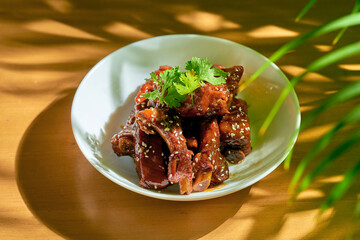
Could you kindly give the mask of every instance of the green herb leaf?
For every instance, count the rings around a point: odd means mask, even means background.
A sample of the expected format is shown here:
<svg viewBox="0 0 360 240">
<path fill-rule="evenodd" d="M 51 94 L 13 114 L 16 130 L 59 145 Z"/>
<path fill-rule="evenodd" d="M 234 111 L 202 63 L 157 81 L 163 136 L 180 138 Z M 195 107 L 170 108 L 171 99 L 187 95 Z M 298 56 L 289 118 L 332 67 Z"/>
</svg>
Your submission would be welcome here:
<svg viewBox="0 0 360 240">
<path fill-rule="evenodd" d="M 197 58 L 198 57 L 193 57 L 191 61 L 188 61 L 185 65 L 185 69 L 189 71 L 193 70 L 195 74 L 196 75 L 197 75 L 199 80 L 202 81 L 206 81 L 214 85 L 218 85 L 226 82 L 225 78 L 228 74 L 220 69 L 219 69 L 215 67 L 212 68 L 212 64 L 210 62 L 207 58 L 203 59 Z"/>
<path fill-rule="evenodd" d="M 217 68 L 211 68 L 212 66 L 208 59 L 202 59 L 194 57 L 184 65 L 188 72 L 184 73 L 180 71 L 178 66 L 164 71 L 158 75 L 154 72 L 150 73 L 150 78 L 146 79 L 148 81 L 154 81 L 160 85 L 159 89 L 142 95 L 149 99 L 153 100 L 158 98 L 160 103 L 164 103 L 170 108 L 179 107 L 186 98 L 188 94 L 191 94 L 206 81 L 214 85 L 218 85 L 226 82 L 225 77 L 229 74 Z"/>
<path fill-rule="evenodd" d="M 198 78 L 196 75 L 195 76 L 193 71 L 180 75 L 180 80 L 182 84 L 174 83 L 175 86 L 178 93 L 182 95 L 186 95 L 191 93 L 201 86 L 201 80 L 200 82 Z"/>
<path fill-rule="evenodd" d="M 155 100 L 157 98 L 161 98 L 161 96 L 159 92 L 160 91 L 154 90 L 156 91 L 149 92 L 142 95 L 143 96 L 150 100 Z"/>
<path fill-rule="evenodd" d="M 173 86 L 172 88 L 168 88 L 168 90 L 166 96 L 164 97 L 164 101 L 168 106 L 170 108 L 175 108 L 180 106 L 182 101 L 183 102 L 186 99 L 187 95 L 183 95 L 179 94 L 175 88 Z"/>
</svg>

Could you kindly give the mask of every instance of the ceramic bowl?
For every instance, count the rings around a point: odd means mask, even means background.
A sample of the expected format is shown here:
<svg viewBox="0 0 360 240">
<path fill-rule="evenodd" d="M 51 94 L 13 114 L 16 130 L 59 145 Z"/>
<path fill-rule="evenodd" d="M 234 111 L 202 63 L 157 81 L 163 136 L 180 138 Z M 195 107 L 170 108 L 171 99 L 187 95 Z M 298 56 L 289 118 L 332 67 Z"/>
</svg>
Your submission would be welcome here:
<svg viewBox="0 0 360 240">
<path fill-rule="evenodd" d="M 230 166 L 230 178 L 218 187 L 201 192 L 196 192 L 189 195 L 179 195 L 177 184 L 160 191 L 145 189 L 140 186 L 132 157 L 118 157 L 113 153 L 110 141 L 112 136 L 120 130 L 120 125 L 125 123 L 134 104 L 134 98 L 140 86 L 144 83 L 144 79 L 149 77 L 149 73 L 157 69 L 160 65 L 181 66 L 193 56 L 203 58 L 207 57 L 212 63 L 220 64 L 226 67 L 237 65 L 243 65 L 245 70 L 243 78 L 247 79 L 256 69 L 269 60 L 257 52 L 243 45 L 230 41 L 213 37 L 197 35 L 167 35 L 139 41 L 126 46 L 108 55 L 92 68 L 85 77 L 78 88 L 73 101 L 71 116 L 73 132 L 76 140 L 83 154 L 94 167 L 106 177 L 123 187 L 135 192 L 151 197 L 169 200 L 188 201 L 209 199 L 226 195 L 242 189 L 251 185 L 263 178 L 275 169 L 285 158 L 289 151 L 289 147 L 295 143 L 300 122 L 300 110 L 297 97 L 293 89 L 287 97 L 268 130 L 264 136 L 258 136 L 258 131 L 268 113 L 281 92 L 289 83 L 288 79 L 275 64 L 271 64 L 262 75 L 238 95 L 247 101 L 250 121 L 253 150 L 242 163 Z"/>
</svg>

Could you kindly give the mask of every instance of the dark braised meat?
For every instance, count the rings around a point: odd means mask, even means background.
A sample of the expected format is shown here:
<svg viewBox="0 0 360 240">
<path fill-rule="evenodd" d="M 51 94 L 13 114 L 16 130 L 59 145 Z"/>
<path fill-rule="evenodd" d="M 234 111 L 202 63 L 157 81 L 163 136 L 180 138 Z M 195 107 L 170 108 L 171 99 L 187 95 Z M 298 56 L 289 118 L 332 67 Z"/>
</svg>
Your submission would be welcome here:
<svg viewBox="0 0 360 240">
<path fill-rule="evenodd" d="M 136 97 L 135 98 L 135 104 L 136 102 L 135 109 L 138 111 L 151 107 L 161 107 L 159 106 L 159 102 L 156 98 L 156 100 L 150 100 L 144 97 L 143 94 L 154 91 L 154 90 L 158 88 L 158 84 L 156 82 L 152 81 L 147 81 L 146 83 L 142 85 Z"/>
<path fill-rule="evenodd" d="M 243 151 L 238 149 L 234 149 L 228 148 L 224 151 L 223 152 L 225 157 L 227 161 L 233 164 L 237 164 L 245 160 L 245 155 Z"/>
<path fill-rule="evenodd" d="M 135 149 L 135 156 L 134 160 L 137 167 L 137 172 L 140 179 L 140 183 L 143 187 L 153 189 L 159 189 L 164 188 L 168 186 L 169 182 L 167 178 L 166 170 L 162 156 L 162 141 L 161 137 L 157 134 L 149 135 L 142 131 L 139 126 L 136 126 L 136 131 L 135 138 L 136 142 Z"/>
<path fill-rule="evenodd" d="M 190 149 L 197 149 L 198 147 L 198 143 L 197 139 L 193 136 L 189 137 L 186 137 L 187 148 L 188 147 Z"/>
<path fill-rule="evenodd" d="M 239 86 L 240 81 L 244 71 L 244 68 L 241 66 L 232 66 L 234 67 L 226 68 L 219 68 L 222 69 L 224 71 L 229 73 L 229 75 L 226 79 L 226 84 L 228 89 L 233 96 L 235 94 L 237 89 Z"/>
<path fill-rule="evenodd" d="M 135 142 L 134 138 L 135 134 L 135 125 L 134 127 L 135 119 L 135 110 L 133 110 L 130 114 L 130 115 L 125 125 L 121 131 L 113 136 L 111 141 L 113 150 L 116 155 L 119 156 L 124 156 L 128 155 L 134 157 L 134 152 Z"/>
<path fill-rule="evenodd" d="M 193 186 L 193 191 L 203 191 L 208 188 L 210 184 L 215 185 L 221 183 L 229 177 L 228 165 L 224 157 L 220 152 L 220 136 L 218 124 L 216 118 L 212 118 L 214 119 L 205 120 L 201 123 L 200 132 L 200 140 L 199 153 L 196 154 L 193 160 L 193 167 L 195 176 L 195 180 Z"/>
<path fill-rule="evenodd" d="M 202 116 L 223 115 L 229 112 L 228 111 L 227 108 L 230 94 L 225 84 L 217 85 L 215 86 L 208 83 L 202 86 L 194 91 L 193 96 L 189 95 L 187 96 L 186 100 L 182 103 L 180 107 L 176 108 L 176 111 L 183 117 L 198 117 Z"/>
<path fill-rule="evenodd" d="M 133 157 L 141 186 L 150 189 L 162 189 L 173 183 L 179 183 L 179 194 L 189 194 L 193 191 L 198 192 L 204 191 L 209 187 L 217 185 L 229 178 L 229 167 L 228 162 L 235 164 L 242 162 L 251 151 L 249 120 L 247 114 L 247 106 L 246 101 L 234 98 L 244 71 L 243 66 L 235 66 L 228 68 L 218 65 L 212 65 L 229 73 L 224 84 L 212 85 L 206 81 L 183 101 L 178 108 L 169 109 L 170 102 L 164 101 L 160 104 L 158 98 L 150 100 L 142 95 L 160 89 L 165 78 L 160 82 L 148 80 L 141 87 L 135 99 L 135 106 L 126 123 L 119 133 L 114 135 L 111 141 L 114 153 L 118 156 L 128 155 Z M 158 78 L 162 71 L 171 70 L 168 74 L 175 74 L 178 68 L 173 69 L 169 66 L 161 66 L 155 72 Z M 165 90 L 162 96 L 173 96 L 170 90 Z M 152 79 L 157 77 L 151 74 Z"/>
<path fill-rule="evenodd" d="M 230 113 L 223 116 L 219 124 L 221 140 L 221 146 L 222 152 L 230 151 L 235 150 L 241 150 L 246 156 L 251 152 L 250 135 L 250 129 L 249 120 L 247 114 L 247 103 L 243 100 L 234 98 L 234 99 L 229 109 Z M 237 160 L 241 162 L 241 159 Z M 234 159 L 232 162 L 236 162 Z M 228 153 L 224 155 L 229 155 Z"/>
<path fill-rule="evenodd" d="M 171 114 L 168 110 L 164 109 L 149 108 L 139 112 L 136 115 L 136 120 L 142 131 L 148 134 L 155 134 L 156 130 L 167 144 L 170 154 L 168 165 L 168 181 L 175 183 L 179 182 L 180 194 L 190 194 L 192 190 L 192 174 L 191 159 L 193 152 L 187 149 L 186 140 L 182 133 L 181 123 L 180 119 L 177 115 Z"/>
</svg>

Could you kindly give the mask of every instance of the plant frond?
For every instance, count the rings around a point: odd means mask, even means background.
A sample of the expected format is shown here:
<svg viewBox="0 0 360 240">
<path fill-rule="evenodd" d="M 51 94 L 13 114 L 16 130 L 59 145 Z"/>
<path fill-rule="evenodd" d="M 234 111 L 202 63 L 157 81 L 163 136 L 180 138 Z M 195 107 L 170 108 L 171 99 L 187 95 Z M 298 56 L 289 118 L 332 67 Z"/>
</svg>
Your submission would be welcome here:
<svg viewBox="0 0 360 240">
<path fill-rule="evenodd" d="M 343 59 L 360 53 L 360 41 L 355 43 L 354 43 L 341 48 L 331 52 L 321 57 L 313 62 L 308 66 L 306 71 L 300 75 L 295 77 L 291 79 L 290 84 L 285 87 L 280 94 L 274 105 L 267 116 L 259 131 L 259 134 L 262 135 L 264 134 L 276 115 L 282 104 L 288 95 L 293 89 L 301 80 L 304 76 L 311 72 L 314 72 L 320 70 L 325 67 Z"/>
<path fill-rule="evenodd" d="M 340 182 L 336 184 L 326 201 L 322 204 L 320 211 L 320 214 L 330 207 L 343 196 L 357 176 L 360 170 L 360 158 L 355 165 L 348 170 L 345 174 L 344 179 Z"/>
<path fill-rule="evenodd" d="M 289 191 L 292 192 L 294 191 L 295 187 L 302 175 L 305 170 L 306 167 L 311 160 L 321 151 L 327 146 L 332 139 L 336 132 L 342 128 L 343 127 L 349 124 L 360 120 L 360 105 L 359 105 L 354 108 L 347 114 L 330 130 L 322 137 L 316 142 L 314 146 L 306 155 L 300 162 L 300 163 L 297 168 L 292 179 L 289 187 Z"/>
<path fill-rule="evenodd" d="M 316 177 L 321 173 L 332 163 L 340 156 L 349 149 L 353 146 L 360 141 L 360 131 L 358 131 L 353 134 L 341 144 L 339 145 L 325 157 L 321 160 L 319 164 L 308 174 L 307 174 L 301 182 L 299 186 L 295 191 L 291 199 L 291 201 L 295 200 L 298 194 L 308 188 L 308 187 L 311 183 L 315 177 Z"/>
<path fill-rule="evenodd" d="M 351 27 L 349 26 L 360 25 L 360 13 L 355 14 L 350 14 L 330 22 L 324 25 L 318 27 L 311 31 L 306 34 L 296 38 L 288 43 L 284 45 L 273 54 L 269 59 L 271 61 L 266 62 L 262 65 L 245 81 L 239 87 L 238 91 L 242 91 L 244 89 L 252 82 L 258 77 L 274 62 L 275 62 L 283 56 L 289 51 L 297 47 L 309 39 L 340 29 L 346 26 Z"/>
<path fill-rule="evenodd" d="M 347 29 L 349 27 L 347 26 L 345 27 L 337 34 L 332 43 L 334 45 L 336 45 Z M 360 0 L 356 0 L 355 6 L 354 7 L 351 13 L 352 14 L 354 14 L 358 12 L 360 8 Z"/>
<path fill-rule="evenodd" d="M 323 112 L 335 105 L 349 100 L 355 97 L 356 97 L 360 96 L 360 80 L 350 84 L 340 90 L 336 93 L 327 98 L 325 102 L 313 110 L 304 118 L 303 119 L 301 123 L 300 130 L 301 131 L 307 128 L 312 121 L 319 115 Z"/>
<path fill-rule="evenodd" d="M 310 0 L 301 11 L 298 15 L 295 20 L 295 22 L 298 22 L 308 11 L 317 1 L 318 0 Z"/>
</svg>

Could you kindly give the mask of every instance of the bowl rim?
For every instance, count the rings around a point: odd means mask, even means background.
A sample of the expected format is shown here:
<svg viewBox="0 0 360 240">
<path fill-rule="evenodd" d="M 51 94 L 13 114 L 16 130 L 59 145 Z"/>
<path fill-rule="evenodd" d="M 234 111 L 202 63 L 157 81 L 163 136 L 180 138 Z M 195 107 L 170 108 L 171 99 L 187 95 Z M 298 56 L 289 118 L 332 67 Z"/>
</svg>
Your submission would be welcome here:
<svg viewBox="0 0 360 240">
<path fill-rule="evenodd" d="M 90 162 L 92 166 L 107 178 L 118 185 L 127 189 L 145 196 L 164 200 L 179 201 L 196 201 L 216 198 L 236 192 L 250 186 L 265 177 L 273 171 L 282 163 L 293 148 L 296 142 L 299 133 L 301 118 L 300 105 L 295 91 L 292 85 L 289 95 L 292 95 L 295 104 L 296 118 L 296 123 L 293 136 L 289 140 L 289 144 L 286 150 L 271 167 L 268 168 L 249 181 L 239 187 L 236 185 L 226 188 L 217 189 L 216 194 L 211 194 L 213 191 L 194 193 L 189 194 L 191 195 L 175 195 L 158 192 L 157 190 L 145 189 L 138 185 L 134 186 L 126 184 L 107 172 L 89 159 L 90 157 L 80 143 L 80 137 L 76 133 L 74 121 L 74 105 L 77 100 L 80 91 L 86 83 L 88 78 L 109 58 L 117 54 L 123 49 L 128 47 L 157 39 L 172 39 L 181 37 L 186 38 L 202 38 L 205 40 L 215 40 L 220 43 L 231 44 L 243 48 L 261 58 L 265 61 L 270 63 L 268 67 L 273 67 L 282 77 L 287 83 L 291 85 L 287 77 L 277 65 L 266 57 L 255 50 L 242 44 L 229 40 L 217 37 L 198 34 L 171 34 L 169 35 L 162 35 L 133 42 L 122 47 L 108 54 L 95 64 L 84 77 L 78 86 L 72 102 L 71 115 L 71 119 L 72 131 L 77 144 L 85 158 Z"/>
</svg>

